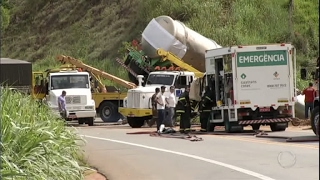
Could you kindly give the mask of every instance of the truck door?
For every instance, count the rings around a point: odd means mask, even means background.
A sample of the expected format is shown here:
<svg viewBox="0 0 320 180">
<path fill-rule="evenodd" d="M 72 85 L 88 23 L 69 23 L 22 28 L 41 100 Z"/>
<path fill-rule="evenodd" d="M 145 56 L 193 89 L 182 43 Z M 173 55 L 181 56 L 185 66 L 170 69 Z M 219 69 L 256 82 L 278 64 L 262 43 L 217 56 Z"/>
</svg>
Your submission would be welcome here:
<svg viewBox="0 0 320 180">
<path fill-rule="evenodd" d="M 238 101 L 238 105 L 244 107 L 268 107 L 273 106 L 276 108 L 292 102 L 294 86 L 293 78 L 292 59 L 290 47 L 282 46 L 255 46 L 243 48 L 238 48 L 235 54 L 233 64 L 235 72 L 232 74 L 235 80 L 234 84 L 235 100 Z"/>
<path fill-rule="evenodd" d="M 32 94 L 33 98 L 38 99 L 43 99 L 46 95 L 46 89 L 45 80 L 44 76 L 42 72 L 33 72 L 32 75 L 33 73 L 32 84 Z"/>
</svg>

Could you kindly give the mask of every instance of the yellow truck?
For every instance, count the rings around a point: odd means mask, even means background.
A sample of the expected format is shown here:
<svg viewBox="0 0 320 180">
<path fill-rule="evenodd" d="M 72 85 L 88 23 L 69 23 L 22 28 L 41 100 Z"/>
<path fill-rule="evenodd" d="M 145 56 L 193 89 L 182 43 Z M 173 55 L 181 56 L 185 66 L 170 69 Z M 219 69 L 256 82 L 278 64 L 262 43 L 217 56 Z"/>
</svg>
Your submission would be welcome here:
<svg viewBox="0 0 320 180">
<path fill-rule="evenodd" d="M 120 119 L 122 115 L 118 111 L 118 107 L 122 107 L 124 98 L 127 96 L 127 92 L 120 92 L 116 87 L 112 86 L 105 86 L 101 80 L 102 78 L 107 79 L 114 82 L 119 85 L 124 87 L 130 89 L 136 88 L 136 84 L 132 83 L 110 74 L 88 65 L 79 60 L 69 56 L 60 55 L 57 58 L 58 61 L 64 64 L 69 64 L 77 68 L 81 71 L 88 72 L 90 76 L 91 86 L 92 98 L 95 102 L 96 111 L 104 122 L 115 122 Z"/>
</svg>

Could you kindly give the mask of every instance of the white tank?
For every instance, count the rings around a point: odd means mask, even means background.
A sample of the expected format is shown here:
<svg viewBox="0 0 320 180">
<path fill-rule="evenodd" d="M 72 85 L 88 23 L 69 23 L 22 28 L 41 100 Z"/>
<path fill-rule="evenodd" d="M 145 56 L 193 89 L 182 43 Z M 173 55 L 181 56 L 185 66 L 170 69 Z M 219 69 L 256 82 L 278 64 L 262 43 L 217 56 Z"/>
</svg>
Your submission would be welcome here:
<svg viewBox="0 0 320 180">
<path fill-rule="evenodd" d="M 212 49 L 218 48 L 222 47 L 214 41 L 205 37 L 198 33 L 185 26 L 182 22 L 175 20 L 168 16 L 160 16 L 150 21 L 148 25 L 143 32 L 141 41 L 142 49 L 146 54 L 148 56 L 152 58 L 158 57 L 156 50 L 159 48 L 169 51 L 175 54 L 182 59 L 187 63 L 191 65 L 197 69 L 203 72 L 205 71 L 205 51 Z"/>
</svg>

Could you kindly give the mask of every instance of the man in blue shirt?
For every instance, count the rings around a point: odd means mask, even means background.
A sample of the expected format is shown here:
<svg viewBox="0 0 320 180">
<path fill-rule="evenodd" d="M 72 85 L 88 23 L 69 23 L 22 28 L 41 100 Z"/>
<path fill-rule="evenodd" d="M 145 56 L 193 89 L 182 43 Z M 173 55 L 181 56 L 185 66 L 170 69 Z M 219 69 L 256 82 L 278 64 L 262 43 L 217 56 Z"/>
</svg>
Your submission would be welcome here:
<svg viewBox="0 0 320 180">
<path fill-rule="evenodd" d="M 62 93 L 58 98 L 58 104 L 60 115 L 64 118 L 66 118 L 66 101 L 65 97 L 66 95 L 66 91 L 62 91 Z"/>
</svg>

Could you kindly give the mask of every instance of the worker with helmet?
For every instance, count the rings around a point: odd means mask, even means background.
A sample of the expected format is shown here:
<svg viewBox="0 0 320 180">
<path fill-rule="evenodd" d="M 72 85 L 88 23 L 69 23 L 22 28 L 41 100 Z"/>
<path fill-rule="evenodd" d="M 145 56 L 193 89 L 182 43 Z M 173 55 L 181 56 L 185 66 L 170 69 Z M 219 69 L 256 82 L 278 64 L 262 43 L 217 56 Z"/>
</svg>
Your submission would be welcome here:
<svg viewBox="0 0 320 180">
<path fill-rule="evenodd" d="M 190 88 L 188 85 L 185 89 L 185 92 L 179 97 L 178 102 L 176 106 L 176 113 L 179 117 L 180 114 L 180 133 L 186 133 L 190 132 L 191 122 L 190 123 L 191 109 L 191 102 L 189 98 L 189 94 Z"/>
<path fill-rule="evenodd" d="M 199 130 L 202 132 L 206 132 L 207 130 L 207 126 L 211 111 L 213 106 L 215 106 L 215 94 L 213 90 L 208 86 L 206 86 L 204 94 L 201 99 L 199 108 L 200 116 L 201 129 Z"/>
</svg>

